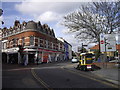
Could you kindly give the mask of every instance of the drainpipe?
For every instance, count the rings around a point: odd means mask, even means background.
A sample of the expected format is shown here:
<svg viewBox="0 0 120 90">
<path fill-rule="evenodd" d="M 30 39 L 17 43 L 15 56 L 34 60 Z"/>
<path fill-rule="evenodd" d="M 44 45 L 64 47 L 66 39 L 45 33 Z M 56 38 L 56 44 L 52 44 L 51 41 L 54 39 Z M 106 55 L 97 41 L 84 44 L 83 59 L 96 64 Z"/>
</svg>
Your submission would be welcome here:
<svg viewBox="0 0 120 90">
<path fill-rule="evenodd" d="M 9 63 L 9 54 L 7 52 L 7 63 Z"/>
</svg>

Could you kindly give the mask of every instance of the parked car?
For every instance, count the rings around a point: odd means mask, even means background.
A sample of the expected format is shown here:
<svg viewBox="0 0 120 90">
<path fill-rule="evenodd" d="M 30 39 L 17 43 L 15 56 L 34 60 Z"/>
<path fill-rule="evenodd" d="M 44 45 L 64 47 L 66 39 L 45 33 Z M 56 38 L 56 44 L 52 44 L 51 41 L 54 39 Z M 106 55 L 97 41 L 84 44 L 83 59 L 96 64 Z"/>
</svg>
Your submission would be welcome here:
<svg viewBox="0 0 120 90">
<path fill-rule="evenodd" d="M 72 61 L 71 59 L 72 63 L 78 63 L 78 61 L 77 57 L 73 57 Z"/>
</svg>

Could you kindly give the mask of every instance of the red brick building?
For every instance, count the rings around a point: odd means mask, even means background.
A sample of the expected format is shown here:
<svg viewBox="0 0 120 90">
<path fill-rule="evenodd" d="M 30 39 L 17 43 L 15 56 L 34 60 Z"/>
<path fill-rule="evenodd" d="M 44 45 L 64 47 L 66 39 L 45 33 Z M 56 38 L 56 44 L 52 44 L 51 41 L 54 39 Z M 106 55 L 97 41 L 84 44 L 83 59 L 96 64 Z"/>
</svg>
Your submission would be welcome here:
<svg viewBox="0 0 120 90">
<path fill-rule="evenodd" d="M 8 63 L 12 61 L 12 62 L 17 63 L 24 63 L 22 62 L 31 63 L 36 63 L 36 62 L 35 58 L 36 54 L 39 59 L 39 63 L 43 62 L 47 62 L 54 61 L 55 59 L 59 60 L 63 60 L 64 56 L 64 43 L 60 41 L 55 37 L 54 30 L 52 29 L 46 24 L 41 25 L 40 21 L 38 22 L 30 21 L 26 22 L 24 21 L 21 25 L 20 23 L 17 19 L 14 23 L 14 26 L 7 29 L 5 26 L 2 30 L 2 52 L 7 54 L 6 55 L 6 56 L 4 54 L 3 58 L 4 59 L 3 62 L 7 62 Z M 20 45 L 23 49 L 23 51 L 21 50 L 22 51 L 18 50 L 21 48 L 19 47 Z M 4 57 L 6 57 L 7 58 L 5 60 Z"/>
</svg>

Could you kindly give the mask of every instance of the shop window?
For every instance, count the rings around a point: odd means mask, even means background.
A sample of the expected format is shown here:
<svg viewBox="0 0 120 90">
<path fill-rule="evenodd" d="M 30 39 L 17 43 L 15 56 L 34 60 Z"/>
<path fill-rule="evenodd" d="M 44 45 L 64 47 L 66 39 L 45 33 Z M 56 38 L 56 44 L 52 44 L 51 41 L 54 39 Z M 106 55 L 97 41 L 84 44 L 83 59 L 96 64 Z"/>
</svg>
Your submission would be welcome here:
<svg viewBox="0 0 120 90">
<path fill-rule="evenodd" d="M 6 49 L 6 44 L 7 46 L 6 42 L 4 43 L 3 44 L 3 49 Z"/>
</svg>

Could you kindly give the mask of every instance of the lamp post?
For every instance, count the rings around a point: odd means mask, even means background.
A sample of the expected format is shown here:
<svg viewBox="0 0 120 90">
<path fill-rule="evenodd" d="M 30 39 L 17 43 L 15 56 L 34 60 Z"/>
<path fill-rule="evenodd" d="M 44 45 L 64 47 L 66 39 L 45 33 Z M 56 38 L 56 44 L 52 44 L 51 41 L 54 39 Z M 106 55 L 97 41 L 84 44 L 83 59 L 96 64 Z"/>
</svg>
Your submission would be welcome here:
<svg viewBox="0 0 120 90">
<path fill-rule="evenodd" d="M 2 31 L 0 29 L 0 57 L 2 57 L 2 52 L 1 54 L 2 50 L 2 46 L 1 48 L 2 44 Z M 0 76 L 3 76 L 2 75 L 2 71 L 1 73 L 2 69 L 2 58 L 0 61 Z M 0 79 L 0 89 L 2 89 L 2 80 Z M 3 13 L 3 10 L 1 8 L 0 11 L 0 17 Z M 0 19 L 0 21 L 1 21 L 1 20 Z M 2 23 L 1 22 L 1 24 L 2 24 Z M 3 77 L 0 77 L 1 78 Z"/>
<path fill-rule="evenodd" d="M 106 69 L 107 67 L 107 51 L 106 46 L 111 43 L 106 42 L 107 40 L 108 39 L 104 38 L 105 42 L 105 57 Z"/>
<path fill-rule="evenodd" d="M 0 11 L 0 17 L 3 13 L 3 10 L 1 8 Z"/>
</svg>

